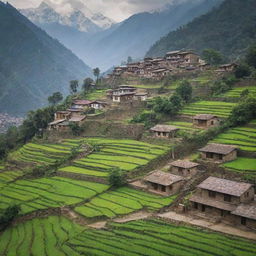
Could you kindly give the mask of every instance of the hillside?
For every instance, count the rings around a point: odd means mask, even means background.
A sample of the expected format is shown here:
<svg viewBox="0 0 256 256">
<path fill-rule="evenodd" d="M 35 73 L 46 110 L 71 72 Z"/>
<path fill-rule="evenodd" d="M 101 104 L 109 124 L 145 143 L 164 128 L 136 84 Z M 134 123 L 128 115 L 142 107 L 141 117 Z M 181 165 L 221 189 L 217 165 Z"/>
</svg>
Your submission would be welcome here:
<svg viewBox="0 0 256 256">
<path fill-rule="evenodd" d="M 155 43 L 147 53 L 146 56 L 162 56 L 168 51 L 179 49 L 193 49 L 199 52 L 206 48 L 213 48 L 219 50 L 225 55 L 234 58 L 238 55 L 242 55 L 247 47 L 256 39 L 256 11 L 255 13 L 256 3 L 254 0 L 226 0 L 224 3 L 207 14 L 197 18 L 186 26 L 180 28 L 176 31 L 170 33 Z"/>
<path fill-rule="evenodd" d="M 18 114 L 23 115 L 29 110 L 40 107 L 47 103 L 47 97 L 58 90 L 67 95 L 68 89 L 68 82 L 73 79 L 81 79 L 92 74 L 90 68 L 79 59 L 69 50 L 57 41 L 48 36 L 45 32 L 38 28 L 23 16 L 14 8 L 11 5 L 0 2 L 0 33 L 1 37 L 0 44 L 0 57 L 1 61 L 0 66 L 0 108 L 2 112 L 7 112 L 13 114 Z"/>
</svg>

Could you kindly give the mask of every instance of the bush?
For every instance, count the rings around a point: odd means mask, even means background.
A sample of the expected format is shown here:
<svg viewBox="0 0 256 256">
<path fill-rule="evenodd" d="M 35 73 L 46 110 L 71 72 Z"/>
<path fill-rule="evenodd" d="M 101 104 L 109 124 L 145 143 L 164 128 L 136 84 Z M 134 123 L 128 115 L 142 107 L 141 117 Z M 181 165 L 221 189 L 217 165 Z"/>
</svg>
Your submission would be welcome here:
<svg viewBox="0 0 256 256">
<path fill-rule="evenodd" d="M 126 184 L 127 183 L 125 175 L 123 171 L 119 168 L 113 168 L 110 172 L 109 179 L 109 183 L 114 187 L 120 187 Z"/>
<path fill-rule="evenodd" d="M 20 206 L 16 205 L 12 206 L 10 206 L 6 209 L 5 210 L 3 214 L 0 218 L 0 231 L 2 231 L 8 227 L 14 219 L 16 217 L 17 217 L 21 209 Z"/>
<path fill-rule="evenodd" d="M 250 76 L 251 72 L 249 65 L 245 63 L 241 63 L 235 70 L 235 74 L 236 78 L 243 78 L 249 76 Z"/>
</svg>

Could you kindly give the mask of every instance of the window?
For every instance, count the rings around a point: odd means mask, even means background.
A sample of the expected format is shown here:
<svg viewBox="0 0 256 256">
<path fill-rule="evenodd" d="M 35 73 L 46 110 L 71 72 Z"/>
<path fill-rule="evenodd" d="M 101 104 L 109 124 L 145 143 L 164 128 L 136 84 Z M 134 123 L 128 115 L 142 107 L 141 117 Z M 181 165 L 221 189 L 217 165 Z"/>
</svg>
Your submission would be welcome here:
<svg viewBox="0 0 256 256">
<path fill-rule="evenodd" d="M 169 189 L 172 190 L 173 188 L 172 184 L 171 186 L 170 184 Z"/>
<path fill-rule="evenodd" d="M 157 135 L 160 136 L 161 136 L 161 132 L 157 132 Z"/>
<path fill-rule="evenodd" d="M 229 202 L 231 202 L 231 196 L 230 195 L 226 195 L 225 193 L 224 197 L 224 201 Z"/>
<path fill-rule="evenodd" d="M 166 187 L 164 186 L 162 186 L 161 189 L 162 192 L 166 192 Z"/>
<path fill-rule="evenodd" d="M 214 191 L 210 191 L 208 192 L 209 196 L 210 197 L 215 198 L 216 196 L 216 192 Z"/>
<path fill-rule="evenodd" d="M 198 209 L 198 203 L 195 202 L 194 204 L 194 208 L 197 209 Z"/>
<path fill-rule="evenodd" d="M 183 168 L 179 167 L 178 170 L 178 171 L 181 175 L 183 171 Z"/>
<path fill-rule="evenodd" d="M 219 154 L 218 156 L 219 160 L 222 160 L 223 159 L 223 155 Z"/>
<path fill-rule="evenodd" d="M 245 197 L 249 197 L 249 192 L 246 192 Z"/>
<path fill-rule="evenodd" d="M 152 183 L 153 189 L 157 190 L 158 189 L 158 185 L 154 183 L 153 184 Z"/>
<path fill-rule="evenodd" d="M 214 125 L 214 121 L 211 121 L 211 125 Z"/>
<path fill-rule="evenodd" d="M 202 205 L 201 211 L 204 212 L 205 212 L 206 208 L 205 205 Z"/>
<path fill-rule="evenodd" d="M 242 225 L 246 225 L 246 223 L 247 219 L 245 217 L 241 217 L 241 223 Z"/>
<path fill-rule="evenodd" d="M 213 158 L 213 153 L 209 152 L 207 152 L 206 155 L 207 158 Z"/>
</svg>

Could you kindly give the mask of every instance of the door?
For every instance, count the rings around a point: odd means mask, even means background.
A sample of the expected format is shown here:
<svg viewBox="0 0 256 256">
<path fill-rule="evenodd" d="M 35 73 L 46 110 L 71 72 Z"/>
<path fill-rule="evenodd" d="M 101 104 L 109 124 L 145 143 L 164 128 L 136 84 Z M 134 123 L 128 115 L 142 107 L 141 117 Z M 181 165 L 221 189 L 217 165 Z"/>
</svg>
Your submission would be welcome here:
<svg viewBox="0 0 256 256">
<path fill-rule="evenodd" d="M 242 225 L 246 225 L 246 220 L 248 220 L 244 217 L 241 217 L 241 223 Z"/>
<path fill-rule="evenodd" d="M 201 208 L 203 213 L 204 211 L 205 213 L 205 205 L 200 206 L 203 208 Z"/>
</svg>

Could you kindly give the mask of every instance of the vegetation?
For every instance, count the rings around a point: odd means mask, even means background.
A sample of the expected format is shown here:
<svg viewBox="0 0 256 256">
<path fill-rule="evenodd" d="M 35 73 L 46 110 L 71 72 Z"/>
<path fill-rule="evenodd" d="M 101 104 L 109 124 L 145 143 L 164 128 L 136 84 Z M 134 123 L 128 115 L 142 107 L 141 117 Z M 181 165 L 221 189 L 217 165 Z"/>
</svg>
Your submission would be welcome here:
<svg viewBox="0 0 256 256">
<path fill-rule="evenodd" d="M 51 105 L 55 105 L 59 103 L 59 102 L 63 100 L 63 96 L 60 92 L 57 92 L 53 93 L 53 95 L 48 97 L 48 101 Z"/>
<path fill-rule="evenodd" d="M 12 205 L 14 206 L 10 206 L 4 210 L 3 214 L 0 217 L 0 231 L 2 231 L 8 227 L 14 219 L 14 218 L 18 216 L 20 209 L 20 207 L 16 205 Z"/>
<path fill-rule="evenodd" d="M 110 172 L 109 179 L 109 184 L 112 186 L 117 188 L 122 186 L 126 184 L 126 179 L 124 175 L 124 173 L 121 169 L 116 167 L 117 168 L 113 168 Z"/>
<path fill-rule="evenodd" d="M 223 63 L 224 57 L 220 52 L 213 49 L 205 49 L 204 51 L 203 49 L 202 56 L 203 60 L 205 60 L 205 62 L 211 65 L 218 65 L 222 63 Z"/>
</svg>

